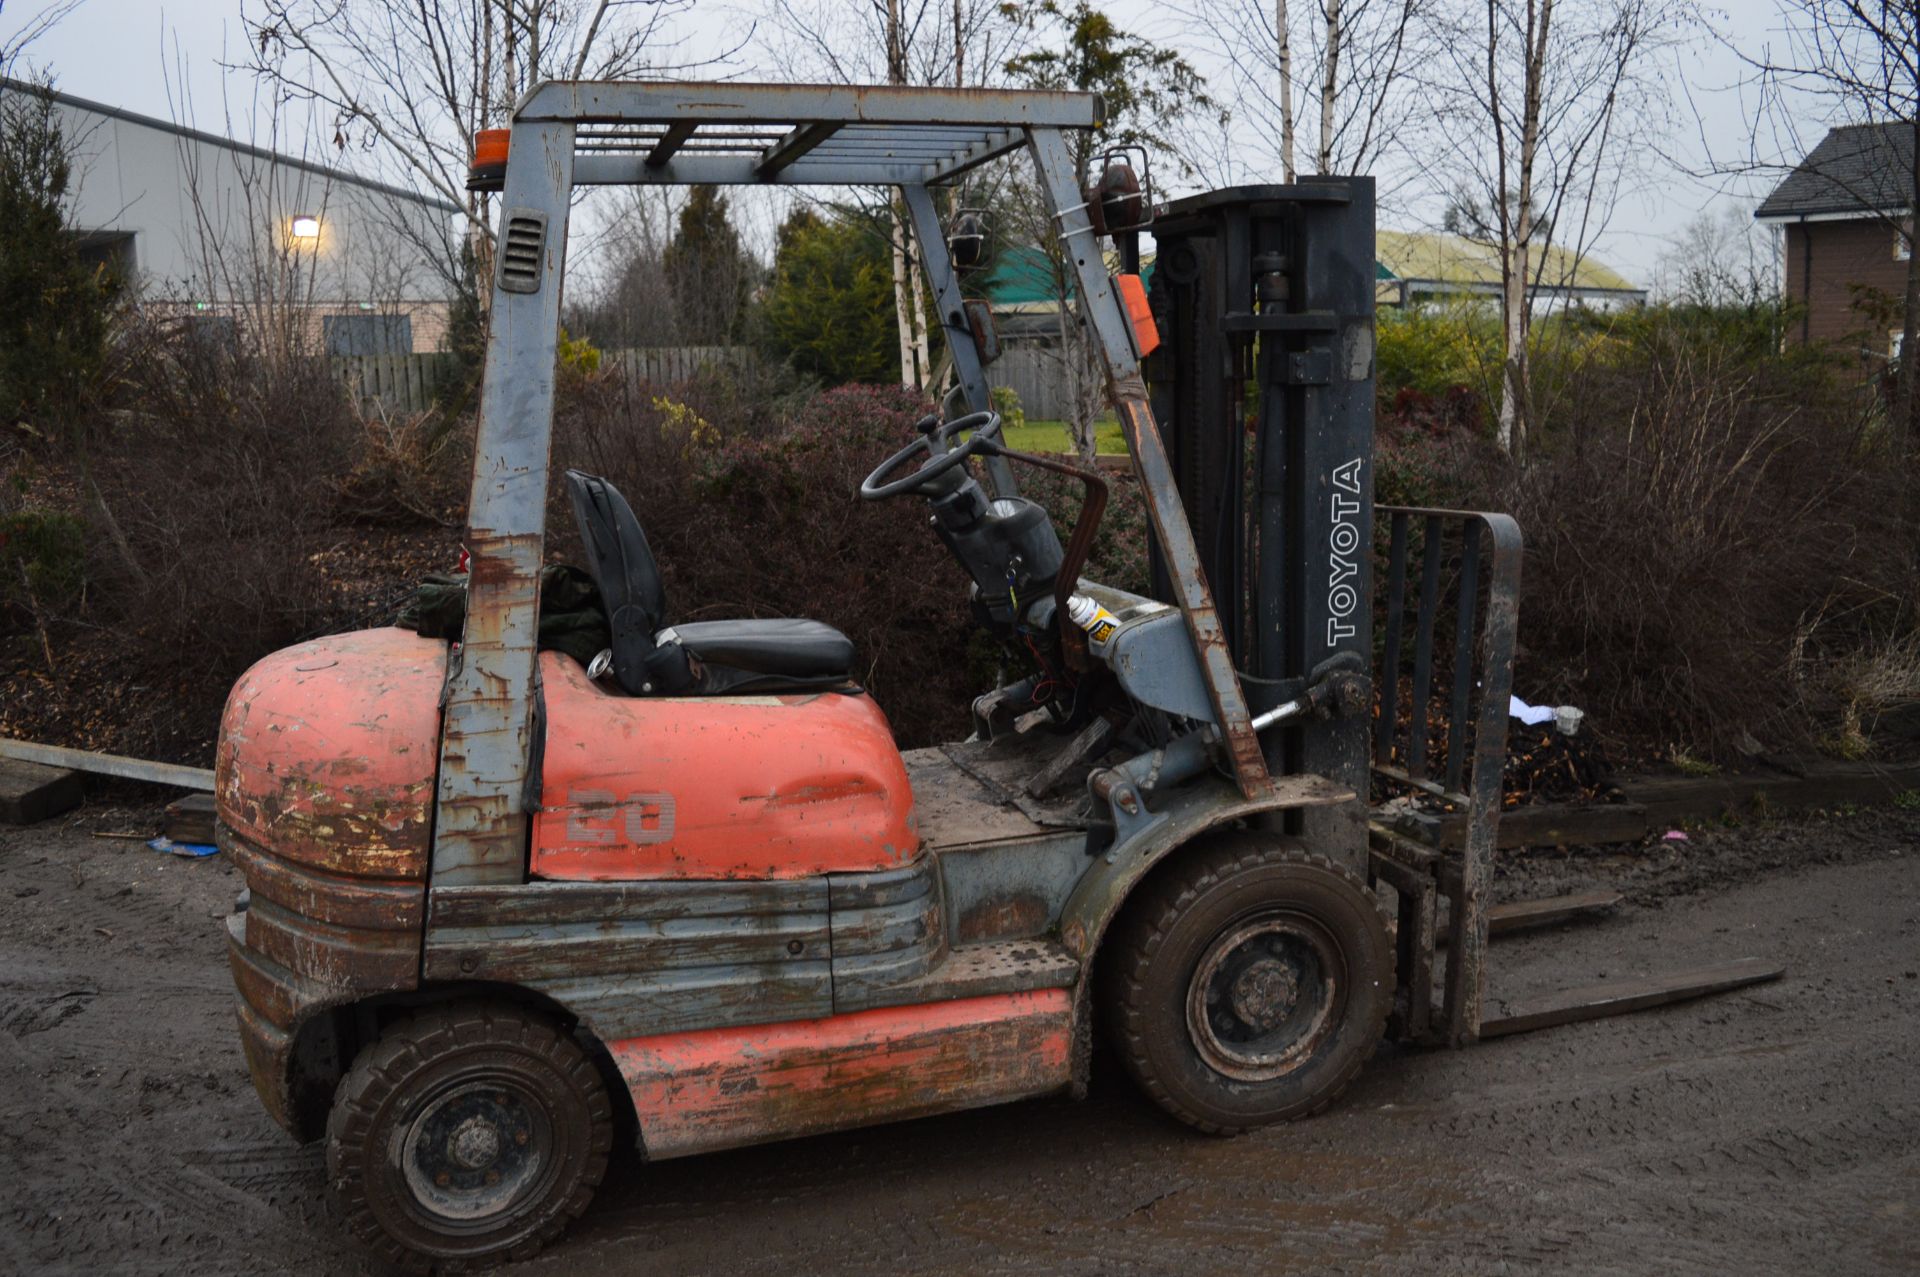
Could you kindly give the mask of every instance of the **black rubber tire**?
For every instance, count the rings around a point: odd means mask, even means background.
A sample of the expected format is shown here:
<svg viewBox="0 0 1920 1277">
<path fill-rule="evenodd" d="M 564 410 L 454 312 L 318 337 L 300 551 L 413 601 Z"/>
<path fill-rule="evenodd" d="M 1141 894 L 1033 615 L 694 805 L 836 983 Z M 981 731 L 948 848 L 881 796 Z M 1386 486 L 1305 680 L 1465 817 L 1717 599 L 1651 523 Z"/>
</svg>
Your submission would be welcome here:
<svg viewBox="0 0 1920 1277">
<path fill-rule="evenodd" d="M 341 1219 L 385 1264 L 411 1271 L 453 1272 L 532 1256 L 584 1212 L 605 1172 L 611 1145 L 612 1109 L 600 1073 L 579 1042 L 539 1012 L 504 1004 L 458 1003 L 417 1013 L 388 1027 L 376 1042 L 362 1050 L 337 1089 L 327 1126 L 328 1194 Z M 509 1202 L 499 1215 L 456 1223 L 437 1214 L 408 1183 L 402 1135 L 435 1100 L 457 1087 L 475 1088 L 477 1078 L 506 1083 L 541 1119 L 540 1158 L 526 1195 Z"/>
<path fill-rule="evenodd" d="M 1140 887 L 1103 947 L 1104 1016 L 1112 1041 L 1130 1074 L 1155 1102 L 1176 1118 L 1207 1133 L 1226 1135 L 1315 1114 L 1335 1101 L 1381 1042 L 1394 991 L 1394 958 L 1385 911 L 1360 879 L 1331 861 L 1279 836 L 1232 832 L 1180 853 Z M 1204 1057 L 1189 1027 L 1188 992 L 1210 947 L 1233 929 L 1278 912 L 1308 920 L 1337 948 L 1341 997 L 1330 998 L 1329 1029 L 1296 1066 L 1269 1080 L 1245 1081 L 1220 1071 Z"/>
</svg>

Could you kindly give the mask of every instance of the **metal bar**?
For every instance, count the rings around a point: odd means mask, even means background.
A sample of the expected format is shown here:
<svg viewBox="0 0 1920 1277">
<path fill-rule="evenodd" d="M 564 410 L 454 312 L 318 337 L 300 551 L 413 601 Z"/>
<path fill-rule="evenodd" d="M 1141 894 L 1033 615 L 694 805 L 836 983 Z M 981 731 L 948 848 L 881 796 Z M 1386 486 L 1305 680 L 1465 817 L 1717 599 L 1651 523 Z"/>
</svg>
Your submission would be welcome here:
<svg viewBox="0 0 1920 1277">
<path fill-rule="evenodd" d="M 1116 297 L 1088 217 L 1069 150 L 1057 129 L 1040 127 L 1027 133 L 1036 168 L 1050 197 L 1060 235 L 1079 286 L 1082 322 L 1088 324 L 1104 355 L 1109 389 L 1190 636 L 1208 683 L 1209 696 L 1239 788 L 1248 799 L 1266 794 L 1271 779 L 1200 563 L 1198 551 L 1163 442 L 1147 400 L 1126 317 Z"/>
<path fill-rule="evenodd" d="M 1430 779 L 1414 776 L 1402 768 L 1387 764 L 1375 764 L 1372 768 L 1373 772 L 1397 783 L 1414 788 L 1456 805 L 1465 810 L 1473 800 L 1468 794 L 1448 788 Z"/>
<path fill-rule="evenodd" d="M 554 336 L 559 320 L 575 143 L 572 125 L 516 122 L 501 205 L 503 251 L 498 256 L 465 544 L 471 559 L 463 643 L 446 685 L 431 873 L 436 886 L 524 881 L 528 842 L 528 800 L 537 692 L 536 632 L 555 380 Z M 524 226 L 543 219 L 544 229 L 515 257 L 535 264 L 532 279 L 508 280 L 507 231 L 517 220 Z"/>
<path fill-rule="evenodd" d="M 548 81 L 531 90 L 516 110 L 515 121 L 598 122 L 628 121 L 669 123 L 682 119 L 719 123 L 858 123 L 864 125 L 971 125 L 1001 127 L 1093 128 L 1100 124 L 1105 113 L 1099 96 L 1091 93 L 995 89 L 955 89 L 926 87 L 657 82 Z"/>
<path fill-rule="evenodd" d="M 1786 968 L 1758 958 L 1748 958 L 1720 964 L 1644 978 L 1615 980 L 1553 995 L 1510 1015 L 1487 1020 L 1480 1027 L 1478 1036 L 1488 1039 L 1632 1012 L 1778 980 Z"/>
<path fill-rule="evenodd" d="M 962 152 L 932 166 L 924 180 L 930 185 L 947 181 L 975 167 L 1018 149 L 1025 142 L 1024 133 L 1016 128 L 997 132 L 970 145 Z"/>
<path fill-rule="evenodd" d="M 32 763 L 133 780 L 163 784 L 210 794 L 214 790 L 214 774 L 211 770 L 29 742 L 0 738 L 0 758 Z"/>
<path fill-rule="evenodd" d="M 987 411 L 991 405 L 989 388 L 967 318 L 959 282 L 951 262 L 943 228 L 931 195 L 924 185 L 904 185 L 900 191 L 909 211 L 926 275 L 935 293 L 935 312 L 943 330 L 957 380 L 964 389 L 971 411 Z M 1020 491 L 1007 460 L 994 454 L 985 463 L 996 496 L 1013 497 Z"/>
<path fill-rule="evenodd" d="M 838 123 L 812 123 L 796 127 L 787 137 L 767 150 L 755 166 L 756 176 L 764 178 L 779 173 L 833 136 L 839 127 Z"/>
<path fill-rule="evenodd" d="M 1492 544 L 1487 607 L 1481 633 L 1479 692 L 1480 700 L 1467 814 L 1467 832 L 1459 863 L 1459 888 L 1453 899 L 1455 954 L 1449 959 L 1446 997 L 1450 1034 L 1457 1043 L 1479 1035 L 1485 988 L 1485 952 L 1489 927 L 1485 906 L 1501 808 L 1509 698 L 1511 688 L 1523 547 L 1519 527 L 1511 517 L 1500 514 L 1475 514 L 1466 518 L 1467 535 L 1476 536 L 1475 523 L 1484 528 Z"/>
<path fill-rule="evenodd" d="M 589 152 L 579 156 L 573 171 L 574 185 L 851 185 L 896 186 L 923 183 L 928 166 L 912 161 L 831 161 L 809 157 L 779 171 L 762 174 L 758 156 L 682 153 L 657 168 L 648 167 L 643 156 Z"/>
<path fill-rule="evenodd" d="M 1467 734 L 1466 726 L 1469 698 L 1473 683 L 1471 675 L 1478 588 L 1477 574 L 1480 539 L 1480 528 L 1470 525 L 1464 530 L 1457 602 L 1455 657 L 1447 738 L 1446 785 L 1452 789 L 1460 789 L 1465 768 Z"/>
<path fill-rule="evenodd" d="M 1406 770 L 1411 776 L 1425 776 L 1426 771 L 1432 668 L 1432 647 L 1444 525 L 1440 516 L 1430 516 L 1425 520 L 1422 553 L 1422 580 L 1417 620 L 1412 699 L 1410 706 L 1410 737 Z"/>
<path fill-rule="evenodd" d="M 689 140 L 699 126 L 697 121 L 680 120 L 670 125 L 646 157 L 646 165 L 651 168 L 658 168 L 668 162 Z"/>
<path fill-rule="evenodd" d="M 1408 529 L 1408 515 L 1393 510 L 1391 517 L 1384 653 L 1379 682 L 1381 702 L 1380 716 L 1375 735 L 1375 759 L 1378 764 L 1390 764 L 1397 724 L 1401 646 L 1403 628 Z"/>
</svg>

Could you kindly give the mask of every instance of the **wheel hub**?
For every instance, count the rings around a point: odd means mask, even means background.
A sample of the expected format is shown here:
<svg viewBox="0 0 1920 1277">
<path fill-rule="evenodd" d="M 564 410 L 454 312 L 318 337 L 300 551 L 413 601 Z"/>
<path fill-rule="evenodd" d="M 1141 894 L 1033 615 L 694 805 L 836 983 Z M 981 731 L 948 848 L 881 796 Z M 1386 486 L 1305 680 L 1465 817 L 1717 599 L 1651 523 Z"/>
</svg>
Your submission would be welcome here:
<svg viewBox="0 0 1920 1277">
<path fill-rule="evenodd" d="M 501 1140 L 499 1130 L 486 1118 L 476 1116 L 467 1119 L 455 1129 L 448 1142 L 448 1156 L 456 1165 L 468 1170 L 483 1169 L 495 1161 L 499 1153 Z"/>
<path fill-rule="evenodd" d="M 1249 964 L 1233 982 L 1229 1001 L 1234 1014 L 1244 1023 L 1262 1032 L 1269 1031 L 1281 1023 L 1292 1010 L 1298 995 L 1298 980 L 1293 969 L 1276 958 L 1264 957 Z"/>
<path fill-rule="evenodd" d="M 510 1210 L 534 1190 L 542 1172 L 549 1130 L 543 1108 L 513 1085 L 494 1081 L 473 1081 L 452 1088 L 429 1100 L 400 1134 L 400 1154 L 407 1184 L 418 1206 L 427 1213 L 457 1224 L 488 1220 Z"/>
<path fill-rule="evenodd" d="M 1271 1081 L 1301 1066 L 1336 1027 L 1344 997 L 1344 960 L 1338 943 L 1311 917 L 1274 912 L 1227 928 L 1206 948 L 1190 981 L 1187 1003 L 1187 1028 L 1196 1050 L 1211 1068 L 1239 1082 Z"/>
</svg>

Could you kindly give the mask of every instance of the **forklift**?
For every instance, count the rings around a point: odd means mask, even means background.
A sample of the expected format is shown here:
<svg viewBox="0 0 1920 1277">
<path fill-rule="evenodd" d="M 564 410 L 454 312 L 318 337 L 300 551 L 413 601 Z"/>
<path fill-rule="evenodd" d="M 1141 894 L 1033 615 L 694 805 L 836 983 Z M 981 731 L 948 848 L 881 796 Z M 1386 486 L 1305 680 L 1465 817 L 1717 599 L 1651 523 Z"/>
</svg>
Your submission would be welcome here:
<svg viewBox="0 0 1920 1277">
<path fill-rule="evenodd" d="M 300 1140 L 325 1137 L 329 1195 L 347 1228 L 389 1265 L 442 1271 L 530 1256 L 588 1208 L 618 1131 L 649 1161 L 1054 1094 L 1085 1093 L 1096 1031 L 1153 1101 L 1190 1127 L 1221 1136 L 1316 1113 L 1335 1100 L 1386 1037 L 1448 1045 L 1728 988 L 1779 974 L 1753 961 L 1484 1016 L 1489 874 L 1501 796 L 1521 545 L 1504 515 L 1373 507 L 1373 184 L 1359 177 L 1217 191 L 1155 207 L 1149 182 L 1122 156 L 1077 173 L 1068 135 L 1101 125 L 1101 99 L 1084 93 L 792 85 L 552 82 L 530 91 L 505 129 L 477 139 L 473 184 L 501 192 L 489 341 L 468 517 L 466 613 L 458 643 L 390 627 L 320 638 L 268 656 L 240 678 L 224 711 L 217 761 L 218 840 L 248 883 L 227 923 L 241 1042 L 266 1111 Z M 537 643 L 567 213 L 577 187 L 648 183 L 896 187 L 909 213 L 958 386 L 858 487 L 863 500 L 920 502 L 962 570 L 975 622 L 1025 660 L 1024 671 L 975 700 L 968 740 L 902 753 L 841 632 L 813 618 L 675 621 L 641 519 L 612 484 L 575 470 L 563 476 L 612 638 L 590 667 Z M 1082 575 L 1108 489 L 1100 470 L 1012 451 L 989 404 L 990 315 L 963 295 L 955 258 L 978 248 L 977 216 L 948 239 L 934 191 L 1016 151 L 1029 155 L 1074 275 L 1073 306 L 1099 352 L 1151 526 L 1154 589 L 1139 596 Z M 1067 472 L 1087 493 L 1068 538 L 1018 484 L 1027 466 Z M 1456 847 L 1409 835 L 1409 803 L 1452 811 L 1465 830 Z M 1150 286 L 1141 279 L 1141 233 L 1157 245 Z"/>
</svg>

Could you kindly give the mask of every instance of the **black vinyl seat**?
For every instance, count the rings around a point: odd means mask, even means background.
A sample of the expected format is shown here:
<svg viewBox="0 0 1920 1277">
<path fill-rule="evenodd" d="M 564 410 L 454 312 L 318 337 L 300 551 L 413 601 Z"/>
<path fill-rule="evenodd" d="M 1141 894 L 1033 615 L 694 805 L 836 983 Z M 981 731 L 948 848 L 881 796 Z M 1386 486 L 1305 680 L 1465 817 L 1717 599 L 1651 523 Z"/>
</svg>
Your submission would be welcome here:
<svg viewBox="0 0 1920 1277">
<path fill-rule="evenodd" d="M 838 630 L 819 621 L 804 619 L 738 619 L 666 625 L 664 586 L 643 531 L 625 498 L 607 480 L 570 469 L 565 475 L 588 560 L 587 567 L 600 592 L 610 629 L 613 673 L 622 690 L 634 695 L 706 695 L 816 689 L 848 683 L 855 653 L 852 642 Z"/>
<path fill-rule="evenodd" d="M 854 645 L 842 632 L 817 620 L 791 618 L 725 620 L 677 624 L 660 632 L 655 641 L 664 642 L 674 637 L 697 659 L 706 664 L 756 671 L 762 675 L 801 678 L 847 678 L 854 658 Z"/>
</svg>

